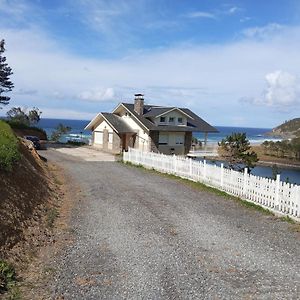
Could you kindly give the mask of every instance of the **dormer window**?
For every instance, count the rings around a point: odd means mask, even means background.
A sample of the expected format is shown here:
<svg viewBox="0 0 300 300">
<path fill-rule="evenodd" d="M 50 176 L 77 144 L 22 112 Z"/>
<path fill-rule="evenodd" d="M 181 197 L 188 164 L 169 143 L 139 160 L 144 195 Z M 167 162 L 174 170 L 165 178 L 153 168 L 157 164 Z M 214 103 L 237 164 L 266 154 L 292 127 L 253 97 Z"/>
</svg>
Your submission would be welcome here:
<svg viewBox="0 0 300 300">
<path fill-rule="evenodd" d="M 174 117 L 169 117 L 169 123 L 174 123 Z"/>
<path fill-rule="evenodd" d="M 161 123 L 165 123 L 166 122 L 166 118 L 164 117 L 160 117 L 160 121 Z"/>
<path fill-rule="evenodd" d="M 183 123 L 183 118 L 181 117 L 178 118 L 178 123 L 181 124 Z"/>
</svg>

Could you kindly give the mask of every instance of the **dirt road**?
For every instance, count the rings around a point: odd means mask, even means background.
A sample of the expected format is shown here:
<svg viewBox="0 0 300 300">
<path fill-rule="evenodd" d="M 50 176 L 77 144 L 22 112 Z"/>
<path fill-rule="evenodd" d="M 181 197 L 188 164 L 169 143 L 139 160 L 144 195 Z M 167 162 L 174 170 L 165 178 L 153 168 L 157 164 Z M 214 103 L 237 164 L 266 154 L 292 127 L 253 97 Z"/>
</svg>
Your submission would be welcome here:
<svg viewBox="0 0 300 300">
<path fill-rule="evenodd" d="M 238 203 L 207 192 L 196 190 L 177 181 L 137 168 L 110 161 L 87 161 L 77 156 L 69 156 L 67 151 L 63 152 L 50 149 L 42 153 L 50 160 L 62 166 L 81 190 L 81 201 L 74 207 L 72 221 L 70 225 L 74 234 L 74 243 L 65 247 L 61 256 L 53 259 L 52 265 L 55 269 L 55 280 L 49 284 L 53 298 L 60 297 L 67 299 L 300 299 L 300 243 L 299 232 L 291 231 L 291 224 L 242 206 Z"/>
</svg>

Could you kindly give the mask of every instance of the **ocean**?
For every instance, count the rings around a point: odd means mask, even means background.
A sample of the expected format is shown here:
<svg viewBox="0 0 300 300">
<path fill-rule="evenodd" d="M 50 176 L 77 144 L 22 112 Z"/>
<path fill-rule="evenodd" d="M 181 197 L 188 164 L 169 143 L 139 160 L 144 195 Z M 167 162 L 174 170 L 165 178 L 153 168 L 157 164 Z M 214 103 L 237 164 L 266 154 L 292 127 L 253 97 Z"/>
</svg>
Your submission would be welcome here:
<svg viewBox="0 0 300 300">
<path fill-rule="evenodd" d="M 84 131 L 85 126 L 89 123 L 89 120 L 78 120 L 56 119 L 50 119 L 42 118 L 39 123 L 38 126 L 44 129 L 49 137 L 50 137 L 56 126 L 61 123 L 65 126 L 68 126 L 72 128 L 69 134 L 63 136 L 61 141 L 64 142 L 71 139 L 91 139 L 91 131 Z M 280 140 L 279 138 L 269 137 L 266 133 L 271 131 L 271 128 L 254 128 L 236 127 L 214 126 L 220 131 L 217 133 L 212 133 L 208 134 L 208 143 L 212 143 L 215 144 L 220 141 L 228 135 L 234 133 L 241 132 L 246 133 L 247 139 L 253 144 L 257 143 L 257 144 L 261 143 L 266 140 L 271 140 L 275 141 Z M 282 181 L 288 181 L 291 183 L 300 184 L 300 170 L 294 169 L 283 168 L 279 168 L 280 175 Z M 270 167 L 260 166 L 256 166 L 252 171 L 253 175 L 272 178 L 272 170 Z M 201 140 L 204 140 L 204 135 L 200 133 L 195 133 L 195 137 Z"/>
<path fill-rule="evenodd" d="M 220 131 L 217 133 L 208 133 L 208 143 L 216 143 L 220 141 L 228 135 L 234 133 L 241 132 L 246 133 L 248 140 L 252 143 L 261 143 L 266 140 L 272 140 L 276 141 L 281 139 L 267 136 L 266 133 L 271 131 L 271 128 L 256 128 L 236 127 L 214 126 Z M 47 133 L 48 137 L 50 137 L 56 126 L 60 123 L 64 125 L 72 128 L 69 134 L 63 137 L 63 140 L 76 137 L 82 137 L 87 139 L 91 138 L 91 131 L 84 131 L 85 126 L 89 123 L 89 120 L 78 120 L 56 119 L 50 119 L 42 118 L 39 123 L 38 126 L 44 129 Z M 194 136 L 201 140 L 204 140 L 204 134 L 199 133 L 195 133 Z"/>
</svg>

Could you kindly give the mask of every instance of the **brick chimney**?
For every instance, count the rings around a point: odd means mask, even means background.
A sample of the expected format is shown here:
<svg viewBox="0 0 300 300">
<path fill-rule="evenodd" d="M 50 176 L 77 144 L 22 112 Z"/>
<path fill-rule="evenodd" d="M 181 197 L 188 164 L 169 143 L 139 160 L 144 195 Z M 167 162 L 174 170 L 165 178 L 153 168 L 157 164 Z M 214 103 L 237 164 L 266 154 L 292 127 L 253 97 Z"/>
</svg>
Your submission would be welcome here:
<svg viewBox="0 0 300 300">
<path fill-rule="evenodd" d="M 139 115 L 143 115 L 144 105 L 144 100 L 143 96 L 145 95 L 141 94 L 135 94 L 134 105 L 134 111 Z"/>
</svg>

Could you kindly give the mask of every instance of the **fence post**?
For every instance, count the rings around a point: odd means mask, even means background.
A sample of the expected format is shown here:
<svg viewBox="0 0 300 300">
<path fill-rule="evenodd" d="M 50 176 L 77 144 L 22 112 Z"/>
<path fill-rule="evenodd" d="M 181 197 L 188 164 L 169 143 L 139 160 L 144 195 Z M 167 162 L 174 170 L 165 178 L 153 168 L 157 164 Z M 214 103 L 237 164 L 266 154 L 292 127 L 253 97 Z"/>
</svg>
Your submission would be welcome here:
<svg viewBox="0 0 300 300">
<path fill-rule="evenodd" d="M 225 164 L 221 163 L 221 176 L 220 183 L 222 190 L 223 188 L 224 174 L 224 165 Z"/>
<path fill-rule="evenodd" d="M 193 174 L 192 171 L 192 158 L 190 158 L 189 160 L 190 174 L 191 179 Z"/>
<path fill-rule="evenodd" d="M 177 162 L 175 154 L 174 153 L 173 158 L 174 170 L 174 174 L 176 174 L 177 170 Z"/>
<path fill-rule="evenodd" d="M 243 194 L 245 195 L 246 194 L 246 190 L 247 184 L 246 185 L 247 182 L 248 168 L 245 168 L 244 171 L 243 186 Z"/>
<path fill-rule="evenodd" d="M 203 171 L 204 175 L 203 173 L 204 180 L 206 180 L 206 160 L 204 160 L 204 173 Z"/>
<path fill-rule="evenodd" d="M 131 162 L 130 148 L 129 146 L 128 149 L 128 161 Z"/>
<path fill-rule="evenodd" d="M 280 181 L 280 174 L 277 174 L 276 177 L 276 181 L 275 196 L 275 209 L 276 207 L 279 211 L 280 202 L 279 201 L 279 197 Z"/>
</svg>

